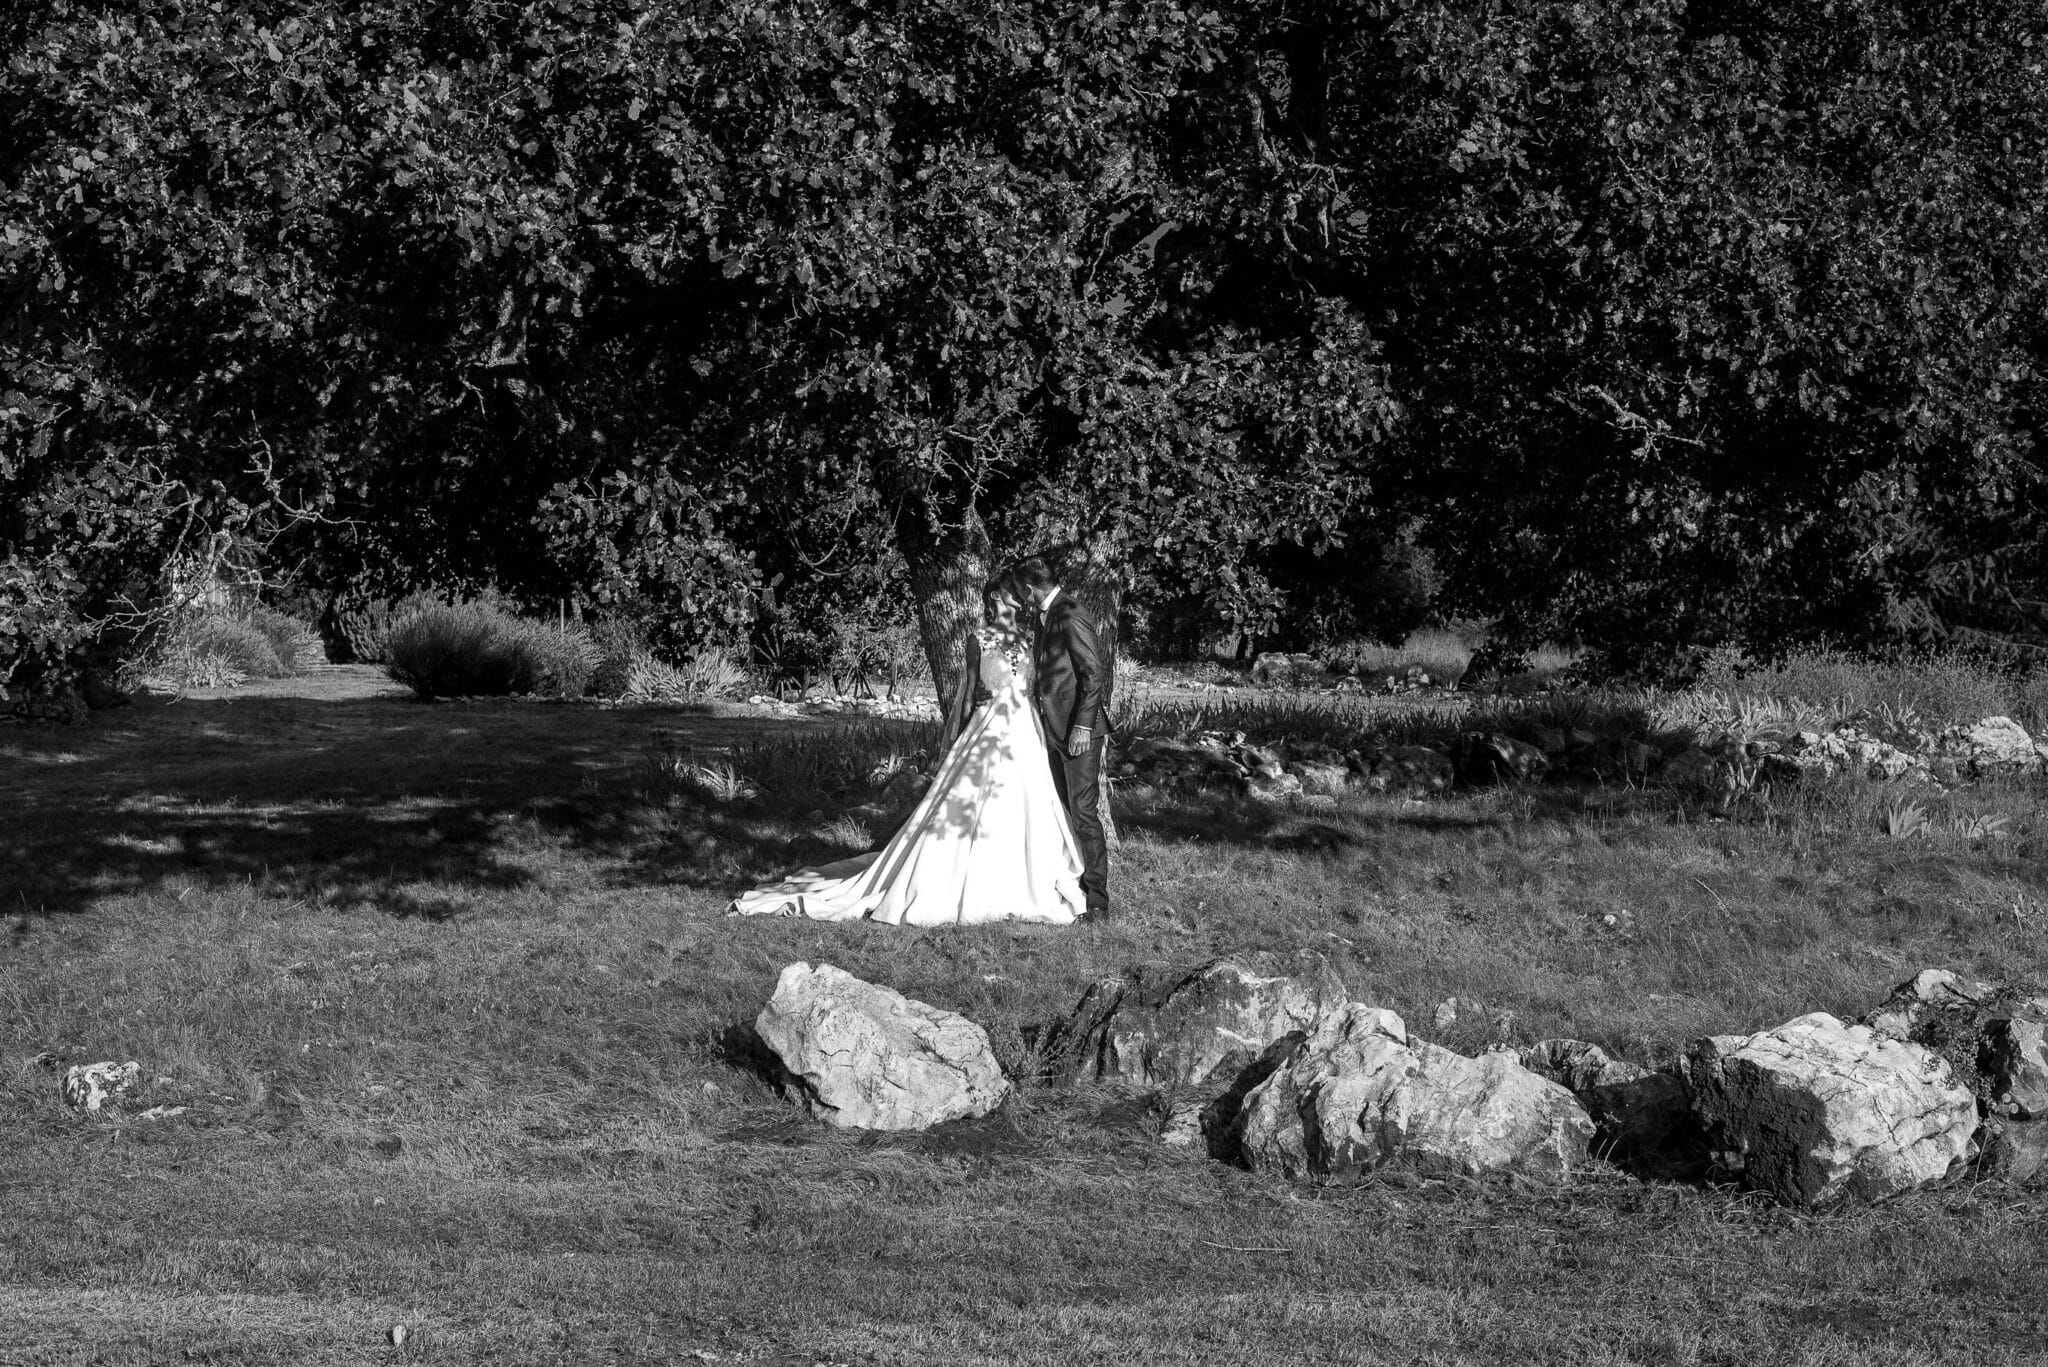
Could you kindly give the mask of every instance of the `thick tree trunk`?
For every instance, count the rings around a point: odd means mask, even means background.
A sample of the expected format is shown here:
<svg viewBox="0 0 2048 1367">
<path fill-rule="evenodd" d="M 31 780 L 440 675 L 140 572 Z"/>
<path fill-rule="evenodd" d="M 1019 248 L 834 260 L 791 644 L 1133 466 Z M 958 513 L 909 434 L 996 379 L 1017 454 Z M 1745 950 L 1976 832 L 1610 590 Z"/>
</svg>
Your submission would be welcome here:
<svg viewBox="0 0 2048 1367">
<path fill-rule="evenodd" d="M 982 588 L 992 573 L 991 552 L 987 531 L 978 513 L 969 507 L 948 518 L 934 518 L 924 507 L 911 507 L 897 517 L 898 547 L 904 556 L 919 620 L 920 636 L 931 669 L 937 695 L 942 700 L 951 697 L 962 670 L 966 640 L 982 619 Z"/>
</svg>

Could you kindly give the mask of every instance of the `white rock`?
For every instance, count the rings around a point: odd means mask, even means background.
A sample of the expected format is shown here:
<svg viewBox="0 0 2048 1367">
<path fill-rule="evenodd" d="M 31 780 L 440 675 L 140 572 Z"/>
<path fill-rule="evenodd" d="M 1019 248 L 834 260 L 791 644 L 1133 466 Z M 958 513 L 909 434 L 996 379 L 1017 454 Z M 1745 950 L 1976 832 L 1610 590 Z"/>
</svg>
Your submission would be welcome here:
<svg viewBox="0 0 2048 1367">
<path fill-rule="evenodd" d="M 137 1118 L 146 1121 L 169 1119 L 186 1113 L 188 1108 L 183 1106 L 158 1105 L 141 1112 Z"/>
<path fill-rule="evenodd" d="M 947 1120 L 987 1114 L 1009 1093 L 984 1029 L 970 1020 L 863 981 L 835 967 L 798 962 L 783 969 L 771 1000 L 756 1019 L 755 1030 L 796 1081 L 814 1115 L 838 1127 L 892 1130 L 924 1128 Z"/>
<path fill-rule="evenodd" d="M 120 1065 L 111 1061 L 71 1067 L 63 1081 L 63 1095 L 69 1105 L 90 1112 L 98 1112 L 106 1101 L 128 1090 L 139 1079 L 139 1063 L 132 1061 Z"/>
<path fill-rule="evenodd" d="M 1250 1167 L 1300 1178 L 1343 1179 L 1395 1164 L 1430 1173 L 1478 1174 L 1507 1171 L 1563 1177 L 1584 1162 L 1595 1127 L 1569 1091 L 1526 1070 L 1510 1053 L 1491 1053 L 1475 1060 L 1424 1042 L 1411 1042 L 1399 1016 L 1353 1002 L 1323 1024 L 1292 1058 L 1247 1094 L 1235 1130 L 1240 1154 Z"/>
<path fill-rule="evenodd" d="M 2033 740 L 2023 727 L 2009 717 L 1995 716 L 1986 718 L 1970 726 L 1950 728 L 1941 735 L 1941 745 L 1945 751 L 1967 761 L 1972 770 L 1980 774 L 1993 771 L 2038 768 L 2042 760 Z"/>
<path fill-rule="evenodd" d="M 1693 1111 L 1708 1128 L 1726 1165 L 1739 1169 L 1744 1185 L 1798 1205 L 1821 1206 L 1851 1195 L 1875 1200 L 1940 1178 L 1964 1158 L 1977 1120 L 1974 1098 L 1937 1055 L 1918 1045 L 1884 1037 L 1865 1026 L 1848 1026 L 1826 1013 L 1814 1013 L 1752 1036 L 1713 1036 L 1693 1043 L 1680 1061 L 1680 1075 Z"/>
</svg>

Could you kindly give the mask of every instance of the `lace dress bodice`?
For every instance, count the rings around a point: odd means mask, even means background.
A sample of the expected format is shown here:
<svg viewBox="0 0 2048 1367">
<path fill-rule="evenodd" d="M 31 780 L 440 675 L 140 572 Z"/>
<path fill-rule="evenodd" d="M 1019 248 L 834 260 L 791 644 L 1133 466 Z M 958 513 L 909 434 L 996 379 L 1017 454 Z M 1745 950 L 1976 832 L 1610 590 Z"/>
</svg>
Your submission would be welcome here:
<svg viewBox="0 0 2048 1367">
<path fill-rule="evenodd" d="M 1028 656 L 1022 640 L 984 626 L 975 632 L 979 648 L 979 678 L 991 695 L 1000 696 L 1008 687 L 1027 691 L 1029 668 Z"/>
</svg>

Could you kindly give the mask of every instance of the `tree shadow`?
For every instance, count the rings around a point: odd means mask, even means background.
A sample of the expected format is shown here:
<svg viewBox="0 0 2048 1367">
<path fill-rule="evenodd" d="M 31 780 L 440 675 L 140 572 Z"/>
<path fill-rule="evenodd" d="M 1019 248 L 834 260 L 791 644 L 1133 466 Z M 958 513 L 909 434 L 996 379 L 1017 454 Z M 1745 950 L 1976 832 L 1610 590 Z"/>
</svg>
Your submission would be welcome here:
<svg viewBox="0 0 2048 1367">
<path fill-rule="evenodd" d="M 1462 834 L 1504 830 L 1532 823 L 1563 823 L 1584 819 L 1588 810 L 1587 793 L 1575 787 L 1529 785 L 1509 788 L 1470 790 L 1442 798 L 1410 800 L 1357 793 L 1328 804 L 1268 803 L 1214 790 L 1170 793 L 1117 805 L 1115 818 L 1120 830 L 1142 833 L 1163 844 L 1207 845 L 1226 844 L 1295 853 L 1337 853 L 1401 833 Z"/>
<path fill-rule="evenodd" d="M 251 886 L 271 894 L 437 921 L 459 913 L 474 894 L 512 891 L 537 882 L 550 845 L 617 860 L 638 856 L 648 836 L 638 812 L 650 744 L 656 730 L 686 731 L 695 745 L 713 749 L 809 721 L 657 708 L 603 708 L 510 700 L 432 705 L 393 697 L 339 700 L 268 697 L 144 704 L 73 729 L 0 731 L 0 910 L 27 915 L 71 913 L 112 897 L 168 888 Z"/>
</svg>

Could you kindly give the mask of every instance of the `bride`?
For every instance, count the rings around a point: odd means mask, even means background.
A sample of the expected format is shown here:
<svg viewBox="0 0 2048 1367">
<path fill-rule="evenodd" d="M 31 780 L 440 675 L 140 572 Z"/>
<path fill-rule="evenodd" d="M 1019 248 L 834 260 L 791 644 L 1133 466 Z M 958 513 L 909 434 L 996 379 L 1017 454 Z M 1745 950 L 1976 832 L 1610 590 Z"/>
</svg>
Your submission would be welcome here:
<svg viewBox="0 0 2048 1367">
<path fill-rule="evenodd" d="M 970 637 L 960 688 L 948 713 L 948 735 L 956 735 L 927 792 L 906 822 L 882 850 L 795 873 L 788 880 L 740 895 L 727 914 L 801 916 L 821 920 L 861 920 L 921 926 L 1015 920 L 1070 924 L 1085 911 L 1079 880 L 1083 867 L 1071 826 L 1056 789 L 1028 683 L 1029 640 L 1018 624 L 1018 596 L 1000 581 L 984 594 L 985 625 Z"/>
</svg>

